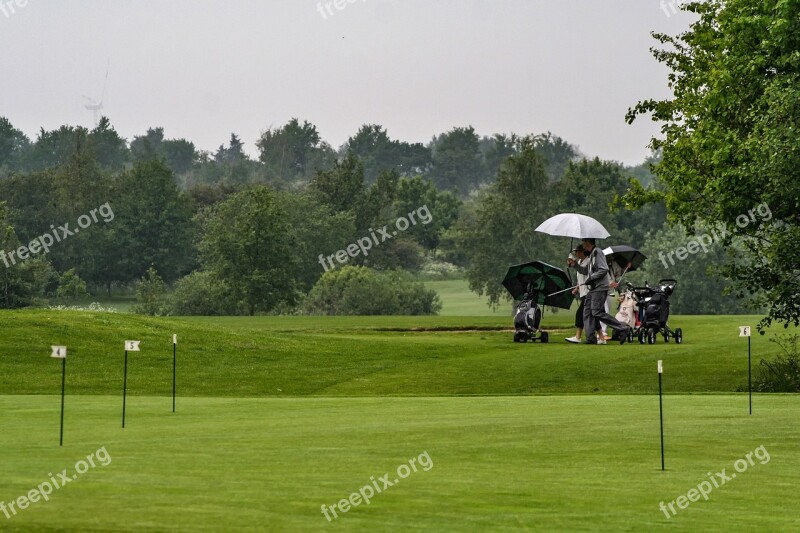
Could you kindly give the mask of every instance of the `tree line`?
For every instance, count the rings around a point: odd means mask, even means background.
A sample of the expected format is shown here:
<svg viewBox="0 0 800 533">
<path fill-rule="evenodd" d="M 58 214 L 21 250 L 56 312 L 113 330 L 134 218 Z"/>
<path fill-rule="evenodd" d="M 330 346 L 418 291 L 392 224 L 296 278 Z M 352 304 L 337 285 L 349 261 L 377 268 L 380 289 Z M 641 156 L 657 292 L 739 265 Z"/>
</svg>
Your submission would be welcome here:
<svg viewBox="0 0 800 533">
<path fill-rule="evenodd" d="M 97 223 L 25 261 L 3 268 L 1 306 L 16 307 L 52 300 L 138 288 L 145 312 L 187 314 L 241 314 L 360 310 L 378 311 L 374 301 L 365 300 L 349 307 L 319 295 L 354 295 L 356 290 L 342 288 L 341 283 L 396 287 L 406 292 L 389 295 L 376 290 L 395 312 L 435 312 L 438 306 L 431 292 L 408 286 L 416 278 L 454 271 L 491 305 L 499 305 L 505 296 L 499 282 L 509 265 L 538 258 L 561 266 L 569 248 L 569 239 L 546 236 L 532 231 L 541 221 L 558 212 L 582 212 L 599 219 L 613 235 L 607 244 L 628 244 L 645 249 L 667 231 L 663 201 L 629 212 L 618 202 L 634 182 L 651 190 L 660 186 L 648 169 L 658 155 L 636 167 L 581 156 L 573 145 L 550 133 L 524 136 L 501 134 L 480 138 L 470 126 L 434 136 L 426 146 L 391 139 L 381 125 L 365 125 L 337 151 L 321 139 L 314 125 L 293 119 L 281 127 L 267 130 L 257 142 L 258 159 L 249 158 L 235 133 L 214 154 L 200 151 L 186 139 L 166 139 L 162 128 L 153 128 L 127 142 L 104 117 L 93 130 L 66 125 L 30 140 L 4 118 L 0 118 L 0 191 L 3 250 L 17 250 L 56 226 L 76 220 L 105 203 L 114 211 L 113 222 Z M 413 225 L 366 253 L 347 258 L 347 268 L 363 269 L 346 275 L 326 272 L 319 261 L 424 205 L 431 223 Z M 721 312 L 739 310 L 732 300 L 719 297 L 724 283 L 708 278 L 703 260 L 690 270 Z M 637 276 L 666 274 L 653 267 Z M 397 269 L 409 274 L 379 277 Z M 693 299 L 687 298 L 683 310 L 691 311 Z"/>
</svg>

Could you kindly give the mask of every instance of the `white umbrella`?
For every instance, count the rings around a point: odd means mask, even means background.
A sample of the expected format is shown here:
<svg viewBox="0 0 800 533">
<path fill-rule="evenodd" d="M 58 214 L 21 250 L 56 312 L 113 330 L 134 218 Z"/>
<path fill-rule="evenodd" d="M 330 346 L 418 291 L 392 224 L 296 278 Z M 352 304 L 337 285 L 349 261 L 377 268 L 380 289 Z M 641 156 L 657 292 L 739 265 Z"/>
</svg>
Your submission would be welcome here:
<svg viewBox="0 0 800 533">
<path fill-rule="evenodd" d="M 535 231 L 544 233 L 555 236 L 561 236 L 579 239 L 587 238 L 604 239 L 610 236 L 609 232 L 603 227 L 601 223 L 589 216 L 573 213 L 563 213 L 554 216 L 548 219 L 538 226 Z"/>
<path fill-rule="evenodd" d="M 574 213 L 563 213 L 554 216 L 546 220 L 537 227 L 535 231 L 555 236 L 571 237 L 570 246 L 570 252 L 572 249 L 572 239 L 595 238 L 603 239 L 610 236 L 609 232 L 604 228 L 600 222 L 588 216 Z M 570 280 L 571 276 L 567 270 Z"/>
</svg>

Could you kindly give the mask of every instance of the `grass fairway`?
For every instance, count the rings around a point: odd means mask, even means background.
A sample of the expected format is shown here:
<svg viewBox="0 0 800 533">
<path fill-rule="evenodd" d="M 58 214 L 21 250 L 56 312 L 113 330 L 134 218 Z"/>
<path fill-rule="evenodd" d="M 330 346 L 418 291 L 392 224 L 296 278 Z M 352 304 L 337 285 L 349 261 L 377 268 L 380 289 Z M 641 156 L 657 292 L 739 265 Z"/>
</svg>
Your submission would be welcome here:
<svg viewBox="0 0 800 533">
<path fill-rule="evenodd" d="M 427 288 L 434 289 L 438 294 L 443 305 L 439 316 L 498 316 L 509 317 L 511 313 L 511 304 L 505 301 L 495 310 L 488 306 L 486 297 L 477 295 L 469 290 L 468 282 L 464 280 L 436 280 L 423 282 Z"/>
<path fill-rule="evenodd" d="M 747 345 L 738 335 L 737 325 L 756 322 L 754 317 L 675 317 L 674 324 L 683 326 L 686 341 L 679 344 L 585 346 L 567 344 L 562 338 L 573 333 L 561 317 L 547 317 L 546 325 L 553 333 L 553 343 L 513 344 L 508 317 L 288 317 L 159 319 L 133 315 L 71 312 L 24 311 L 0 314 L 4 341 L 0 349 L 0 394 L 52 394 L 60 389 L 60 370 L 48 356 L 51 343 L 69 346 L 68 387 L 72 394 L 117 394 L 122 388 L 123 340 L 142 340 L 142 352 L 131 354 L 129 362 L 129 390 L 132 395 L 171 395 L 172 332 L 179 333 L 179 378 L 181 395 L 208 397 L 517 395 L 543 393 L 653 393 L 656 359 L 665 360 L 668 392 L 734 392 L 747 386 Z M 763 337 L 753 339 L 755 361 L 778 350 Z"/>
<path fill-rule="evenodd" d="M 0 347 L 0 502 L 10 503 L 63 470 L 76 475 L 76 463 L 104 446 L 112 462 L 91 468 L 66 486 L 7 519 L 0 510 L 0 531 L 301 531 L 336 530 L 497 531 L 649 530 L 777 531 L 800 529 L 800 520 L 792 506 L 800 469 L 800 433 L 797 395 L 756 395 L 753 416 L 747 414 L 746 382 L 746 344 L 736 326 L 755 323 L 755 317 L 673 317 L 686 333 L 685 344 L 574 346 L 560 340 L 571 331 L 567 314 L 544 317 L 555 338 L 551 344 L 513 344 L 506 317 L 353 317 L 151 318 L 125 314 L 19 311 L 0 313 L 4 341 Z M 329 523 L 321 512 L 387 473 L 392 482 L 399 466 L 426 452 L 434 467 L 421 469 Z M 676 499 L 708 479 L 707 472 L 734 472 L 734 462 L 763 445 L 770 455 L 683 511 Z M 65 445 L 58 447 L 60 365 L 48 357 L 50 344 L 68 345 Z M 656 359 L 664 359 L 667 472 L 660 472 Z M 142 351 L 129 355 L 127 428 L 121 426 L 122 340 L 142 340 Z M 179 334 L 178 413 L 171 413 L 171 333 Z M 753 338 L 754 363 L 777 352 L 770 334 Z M 668 519 L 658 506 L 673 501 L 678 514 Z"/>
<path fill-rule="evenodd" d="M 329 529 L 374 531 L 583 530 L 646 531 L 667 527 L 678 530 L 789 531 L 800 527 L 793 505 L 800 462 L 800 430 L 796 424 L 797 398 L 788 396 L 757 397 L 755 415 L 748 417 L 743 396 L 671 396 L 666 398 L 667 472 L 660 472 L 657 396 L 560 396 L 485 398 L 418 398 L 180 399 L 179 412 L 173 415 L 165 398 L 131 398 L 126 429 L 120 429 L 119 397 L 68 397 L 66 443 L 62 450 L 57 445 L 57 396 L 0 396 L 0 412 L 3 482 L 0 499 L 9 502 L 63 469 L 74 472 L 74 463 L 103 446 L 112 460 L 107 466 L 96 466 L 50 496 L 0 523 L 4 530 L 222 531 L 247 530 L 308 531 Z M 668 520 L 658 505 L 673 500 L 723 468 L 733 474 L 735 461 L 764 444 L 770 462 L 756 462 L 737 477 Z M 388 472 L 393 483 L 398 466 L 427 451 L 433 467 L 421 469 L 328 524 L 320 505 L 332 505 Z"/>
</svg>

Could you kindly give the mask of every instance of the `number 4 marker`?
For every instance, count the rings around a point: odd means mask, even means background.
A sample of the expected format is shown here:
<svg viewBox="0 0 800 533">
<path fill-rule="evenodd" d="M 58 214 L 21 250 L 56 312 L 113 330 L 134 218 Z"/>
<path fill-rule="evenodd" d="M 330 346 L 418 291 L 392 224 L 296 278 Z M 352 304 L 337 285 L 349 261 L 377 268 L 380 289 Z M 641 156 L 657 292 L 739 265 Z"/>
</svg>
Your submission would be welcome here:
<svg viewBox="0 0 800 533">
<path fill-rule="evenodd" d="M 67 348 L 64 346 L 51 346 L 52 351 L 51 358 L 65 359 L 67 356 Z"/>
</svg>

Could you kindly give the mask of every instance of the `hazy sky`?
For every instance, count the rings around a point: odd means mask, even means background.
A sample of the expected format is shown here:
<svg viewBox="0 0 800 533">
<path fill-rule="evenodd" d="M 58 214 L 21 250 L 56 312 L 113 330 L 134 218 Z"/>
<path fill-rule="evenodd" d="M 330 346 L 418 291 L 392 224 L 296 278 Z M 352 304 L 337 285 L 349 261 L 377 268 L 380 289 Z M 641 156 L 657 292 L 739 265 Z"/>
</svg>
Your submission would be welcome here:
<svg viewBox="0 0 800 533">
<path fill-rule="evenodd" d="M 103 112 L 127 140 L 153 126 L 163 126 L 167 138 L 186 137 L 201 149 L 214 150 L 235 132 L 245 141 L 249 153 L 256 154 L 254 142 L 265 129 L 282 125 L 293 116 L 314 123 L 324 139 L 337 148 L 364 123 L 382 124 L 392 138 L 421 143 L 455 126 L 473 125 L 479 134 L 554 132 L 577 146 L 585 154 L 637 165 L 648 153 L 646 145 L 658 126 L 647 119 L 630 126 L 624 122 L 624 112 L 642 98 L 667 97 L 666 71 L 647 51 L 655 42 L 648 34 L 653 30 L 676 34 L 688 28 L 691 18 L 672 9 L 680 0 L 353 0 L 337 0 L 341 11 L 330 0 L 330 12 L 317 0 L 0 0 L 0 113 L 34 139 L 40 127 L 52 129 L 64 124 L 93 126 L 92 112 L 85 109 L 83 94 L 99 100 L 108 61 L 110 65 Z"/>
</svg>

